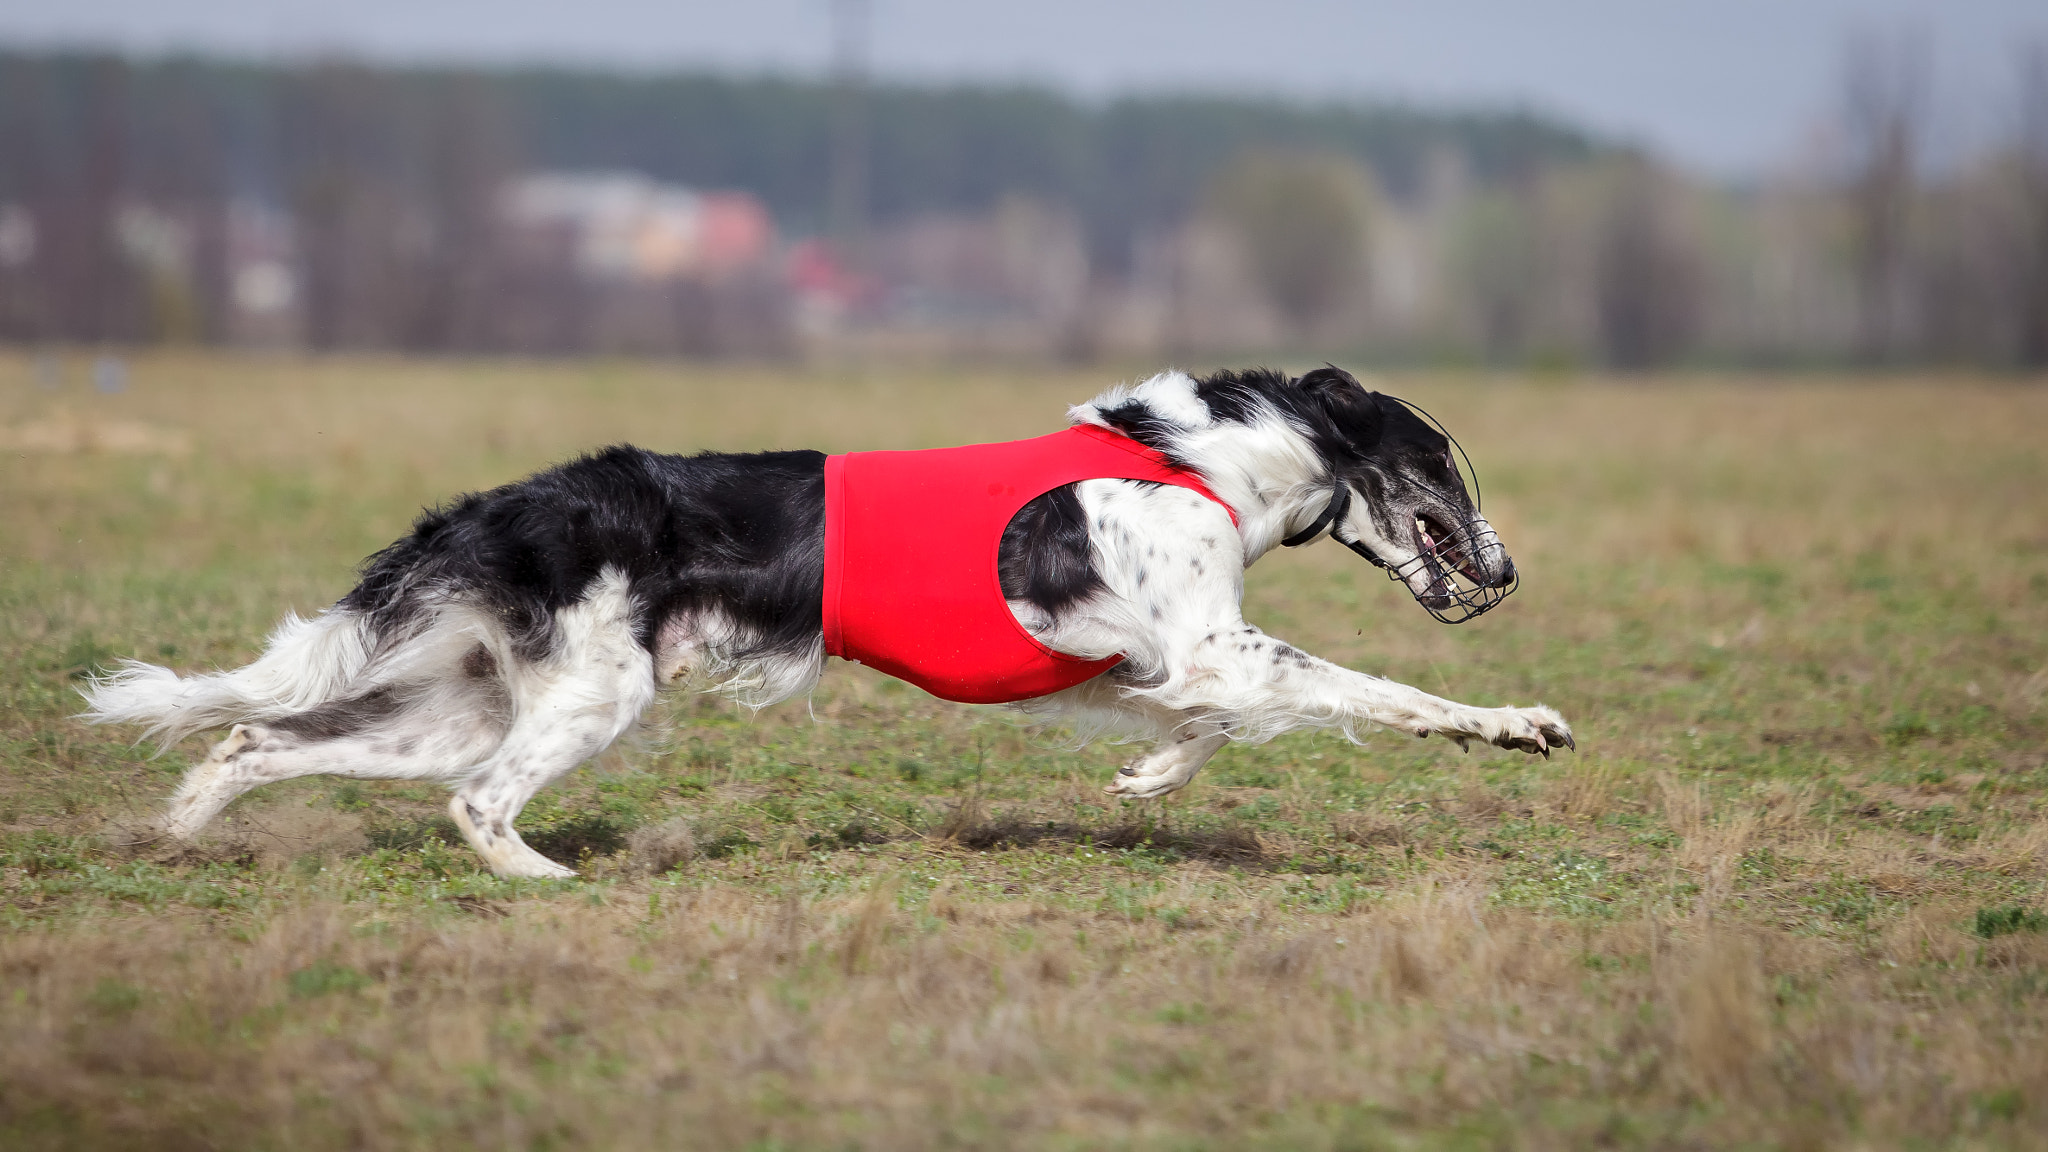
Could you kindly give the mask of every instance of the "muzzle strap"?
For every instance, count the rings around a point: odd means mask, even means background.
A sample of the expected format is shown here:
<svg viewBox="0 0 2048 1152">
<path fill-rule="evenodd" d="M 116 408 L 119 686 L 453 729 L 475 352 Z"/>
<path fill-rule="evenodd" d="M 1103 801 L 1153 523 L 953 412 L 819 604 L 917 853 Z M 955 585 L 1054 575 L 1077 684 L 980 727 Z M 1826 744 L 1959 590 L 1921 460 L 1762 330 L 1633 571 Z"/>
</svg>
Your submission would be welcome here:
<svg viewBox="0 0 2048 1152">
<path fill-rule="evenodd" d="M 1348 485 L 1339 480 L 1334 482 L 1331 500 L 1315 520 L 1306 528 L 1280 541 L 1283 547 L 1296 547 L 1312 541 L 1328 526 L 1332 539 L 1343 545 L 1378 568 L 1387 569 L 1386 563 L 1358 541 L 1345 540 L 1336 534 L 1336 526 L 1348 512 L 1352 496 Z"/>
<path fill-rule="evenodd" d="M 1327 527 L 1347 514 L 1351 496 L 1349 486 L 1337 479 L 1333 484 L 1331 500 L 1315 520 L 1308 527 L 1280 541 L 1283 547 L 1295 547 L 1305 544 L 1314 539 Z"/>
<path fill-rule="evenodd" d="M 1327 527 L 1332 539 L 1343 545 L 1373 565 L 1384 570 L 1388 568 L 1387 564 L 1369 549 L 1357 541 L 1346 540 L 1337 535 L 1336 527 L 1348 512 L 1352 496 L 1350 487 L 1341 480 L 1333 481 L 1332 498 L 1321 513 L 1308 527 L 1280 541 L 1283 547 L 1296 547 L 1312 541 Z"/>
</svg>

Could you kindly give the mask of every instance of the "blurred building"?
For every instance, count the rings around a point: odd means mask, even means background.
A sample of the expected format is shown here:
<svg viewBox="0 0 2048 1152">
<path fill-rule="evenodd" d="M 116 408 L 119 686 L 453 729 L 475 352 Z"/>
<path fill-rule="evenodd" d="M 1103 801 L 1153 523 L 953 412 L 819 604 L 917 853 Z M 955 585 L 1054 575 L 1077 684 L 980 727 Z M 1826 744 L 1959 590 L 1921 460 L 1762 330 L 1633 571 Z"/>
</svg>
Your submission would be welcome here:
<svg viewBox="0 0 2048 1152">
<path fill-rule="evenodd" d="M 245 200 L 230 204 L 225 232 L 225 260 L 228 288 L 222 337 L 229 343 L 254 347 L 289 347 L 297 344 L 302 335 L 299 276 L 290 218 L 275 208 Z"/>
<path fill-rule="evenodd" d="M 523 176 L 506 189 L 504 211 L 513 228 L 566 233 L 577 272 L 594 280 L 655 283 L 691 278 L 722 279 L 766 261 L 775 241 L 773 222 L 760 200 L 744 192 L 705 193 L 657 182 L 634 173 L 552 173 Z"/>
<path fill-rule="evenodd" d="M 779 267 L 776 229 L 767 209 L 755 196 L 739 191 L 706 192 L 658 182 L 629 172 L 548 172 L 519 177 L 504 188 L 501 204 L 505 272 L 502 329 L 507 345 L 524 351 L 732 354 L 772 354 L 787 351 L 792 329 L 788 289 Z"/>
<path fill-rule="evenodd" d="M 1009 196 L 984 213 L 937 213 L 915 217 L 882 229 L 872 238 L 869 262 L 874 298 L 863 317 L 870 341 L 904 352 L 949 356 L 1035 357 L 1059 353 L 1075 344 L 1089 286 L 1090 268 L 1082 226 L 1074 216 L 1024 196 Z"/>
</svg>

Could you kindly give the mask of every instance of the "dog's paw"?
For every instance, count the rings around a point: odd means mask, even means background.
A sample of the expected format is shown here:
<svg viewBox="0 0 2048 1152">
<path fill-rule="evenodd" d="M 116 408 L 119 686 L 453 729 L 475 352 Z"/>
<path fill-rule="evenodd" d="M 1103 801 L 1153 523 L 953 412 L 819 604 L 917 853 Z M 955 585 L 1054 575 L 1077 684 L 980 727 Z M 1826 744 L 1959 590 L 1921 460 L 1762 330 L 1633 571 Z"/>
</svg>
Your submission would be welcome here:
<svg viewBox="0 0 2048 1152">
<path fill-rule="evenodd" d="M 1575 741 L 1569 727 L 1559 713 L 1544 705 L 1525 708 L 1506 708 L 1497 710 L 1496 715 L 1500 723 L 1499 731 L 1492 735 L 1490 743 L 1503 748 L 1542 755 L 1547 759 L 1552 748 L 1563 747 L 1575 751 Z"/>
<path fill-rule="evenodd" d="M 246 725 L 238 723 L 232 726 L 228 734 L 210 751 L 206 763 L 213 764 L 222 764 L 259 743 L 258 734 Z"/>
<path fill-rule="evenodd" d="M 1172 766 L 1163 771 L 1157 770 L 1148 773 L 1147 757 L 1122 767 L 1109 785 L 1104 788 L 1104 793 L 1126 799 L 1146 799 L 1167 795 L 1183 787 L 1193 779 L 1193 772 L 1176 772 Z"/>
<path fill-rule="evenodd" d="M 502 861 L 490 860 L 489 865 L 497 875 L 510 878 L 552 879 L 572 879 L 579 874 L 575 871 L 529 850 L 524 855 Z"/>
</svg>

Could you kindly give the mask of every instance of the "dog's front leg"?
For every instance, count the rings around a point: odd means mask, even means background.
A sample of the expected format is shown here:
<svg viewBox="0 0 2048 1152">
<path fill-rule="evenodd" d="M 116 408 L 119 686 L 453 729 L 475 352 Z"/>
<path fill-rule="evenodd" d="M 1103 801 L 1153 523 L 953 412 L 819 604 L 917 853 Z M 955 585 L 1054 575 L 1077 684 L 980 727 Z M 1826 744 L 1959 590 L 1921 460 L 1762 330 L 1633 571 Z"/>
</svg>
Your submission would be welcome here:
<svg viewBox="0 0 2048 1152">
<path fill-rule="evenodd" d="M 1043 640 L 1070 654 L 1093 657 L 1121 651 L 1131 678 L 1121 690 L 1124 706 L 1168 711 L 1182 718 L 1171 732 L 1255 741 L 1302 729 L 1338 728 L 1354 739 L 1373 723 L 1420 736 L 1441 735 L 1462 744 L 1475 740 L 1544 756 L 1555 746 L 1573 747 L 1572 732 L 1561 716 L 1548 707 L 1478 709 L 1320 660 L 1245 623 L 1240 612 L 1244 547 L 1227 514 L 1213 503 L 1182 489 L 1122 481 L 1091 481 L 1079 487 L 1100 572 L 1110 595 L 1058 614 Z M 1127 768 L 1112 787 L 1118 794 L 1157 795 L 1183 786 L 1216 748 L 1190 740 L 1184 750 L 1169 742 Z"/>
<path fill-rule="evenodd" d="M 1575 738 L 1561 714 L 1544 705 L 1482 708 L 1440 698 L 1395 682 L 1330 666 L 1335 673 L 1362 682 L 1344 686 L 1358 702 L 1352 712 L 1361 718 L 1425 738 L 1435 734 L 1451 740 L 1464 749 L 1474 740 L 1504 748 L 1548 757 L 1552 747 L 1575 749 Z"/>
<path fill-rule="evenodd" d="M 1554 747 L 1576 747 L 1569 726 L 1556 711 L 1545 706 L 1484 708 L 1446 700 L 1399 683 L 1350 670 L 1312 656 L 1245 624 L 1209 632 L 1193 645 L 1180 674 L 1146 693 L 1154 703 L 1192 712 L 1232 735 L 1261 739 L 1298 729 L 1336 727 L 1355 737 L 1359 727 L 1373 723 L 1423 737 L 1437 734 L 1463 745 L 1475 740 L 1514 750 L 1545 755 Z"/>
</svg>

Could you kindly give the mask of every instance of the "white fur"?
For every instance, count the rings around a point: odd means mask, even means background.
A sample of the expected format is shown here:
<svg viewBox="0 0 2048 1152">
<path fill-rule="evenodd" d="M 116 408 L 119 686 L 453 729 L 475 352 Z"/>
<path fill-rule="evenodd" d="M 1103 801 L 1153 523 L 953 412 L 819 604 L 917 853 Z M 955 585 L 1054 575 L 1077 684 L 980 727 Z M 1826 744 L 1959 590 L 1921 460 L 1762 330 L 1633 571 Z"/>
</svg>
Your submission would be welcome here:
<svg viewBox="0 0 2048 1152">
<path fill-rule="evenodd" d="M 540 856 L 521 840 L 512 822 L 537 790 L 604 750 L 636 721 L 656 696 L 653 659 L 635 638 L 632 607 L 624 575 L 608 569 L 583 601 L 558 613 L 556 655 L 540 665 L 529 665 L 512 681 L 516 685 L 513 723 L 490 758 L 466 771 L 450 802 L 450 813 L 467 840 L 500 876 L 567 877 L 575 872 Z"/>
<path fill-rule="evenodd" d="M 85 692 L 89 706 L 83 716 L 96 723 L 144 723 L 146 737 L 173 743 L 197 731 L 253 717 L 277 717 L 300 711 L 344 693 L 368 660 L 364 630 L 355 614 L 328 610 L 309 620 L 290 613 L 269 637 L 263 657 L 234 671 L 180 677 L 169 669 L 132 660 L 124 661 L 120 671 L 91 680 Z"/>
<path fill-rule="evenodd" d="M 744 706 L 757 709 L 810 692 L 823 674 L 825 656 L 823 635 L 799 657 L 742 656 L 752 645 L 753 636 L 715 609 L 673 618 L 663 627 L 656 643 L 656 667 L 663 684 L 713 680 L 712 690 L 725 694 Z"/>
</svg>

